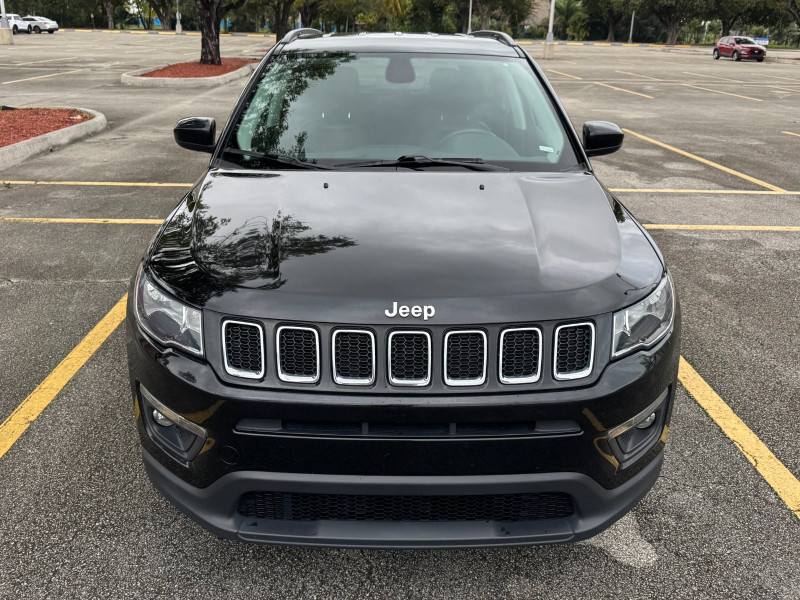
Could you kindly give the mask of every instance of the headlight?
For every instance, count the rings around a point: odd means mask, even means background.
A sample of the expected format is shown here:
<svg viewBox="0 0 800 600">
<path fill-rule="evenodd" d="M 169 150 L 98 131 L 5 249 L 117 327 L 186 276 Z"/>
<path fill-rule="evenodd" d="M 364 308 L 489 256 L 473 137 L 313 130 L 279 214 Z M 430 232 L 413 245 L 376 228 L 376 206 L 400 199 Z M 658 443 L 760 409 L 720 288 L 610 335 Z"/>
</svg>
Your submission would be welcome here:
<svg viewBox="0 0 800 600">
<path fill-rule="evenodd" d="M 142 271 L 137 282 L 136 291 L 135 313 L 141 326 L 152 336 L 164 345 L 177 347 L 197 355 L 203 355 L 202 329 L 202 312 L 184 304 L 154 285 Z"/>
<path fill-rule="evenodd" d="M 614 313 L 614 335 L 612 349 L 612 358 L 616 358 L 635 349 L 652 346 L 665 335 L 672 327 L 674 319 L 675 307 L 674 291 L 671 278 L 668 274 L 661 282 L 655 291 L 642 301 L 624 310 Z"/>
</svg>

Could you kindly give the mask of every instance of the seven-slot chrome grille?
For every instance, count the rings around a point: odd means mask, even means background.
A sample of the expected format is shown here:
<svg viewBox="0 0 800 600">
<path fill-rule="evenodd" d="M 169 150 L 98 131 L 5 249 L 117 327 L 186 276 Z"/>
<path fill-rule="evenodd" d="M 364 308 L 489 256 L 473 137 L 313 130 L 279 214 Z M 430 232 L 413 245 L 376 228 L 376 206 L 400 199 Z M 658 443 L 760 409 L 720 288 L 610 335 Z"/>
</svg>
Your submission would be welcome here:
<svg viewBox="0 0 800 600">
<path fill-rule="evenodd" d="M 490 383 L 496 387 L 536 383 L 550 369 L 550 381 L 583 379 L 592 375 L 596 340 L 594 323 L 589 321 L 556 325 L 505 327 L 491 326 L 486 329 L 455 328 L 434 330 L 345 328 L 276 324 L 273 330 L 257 323 L 227 319 L 222 321 L 222 352 L 225 371 L 229 376 L 263 380 L 268 370 L 266 363 L 271 360 L 275 369 L 270 377 L 291 384 L 315 384 L 323 378 L 341 386 L 371 386 L 377 383 L 394 387 L 475 387 Z M 552 362 L 545 365 L 546 347 Z"/>
</svg>

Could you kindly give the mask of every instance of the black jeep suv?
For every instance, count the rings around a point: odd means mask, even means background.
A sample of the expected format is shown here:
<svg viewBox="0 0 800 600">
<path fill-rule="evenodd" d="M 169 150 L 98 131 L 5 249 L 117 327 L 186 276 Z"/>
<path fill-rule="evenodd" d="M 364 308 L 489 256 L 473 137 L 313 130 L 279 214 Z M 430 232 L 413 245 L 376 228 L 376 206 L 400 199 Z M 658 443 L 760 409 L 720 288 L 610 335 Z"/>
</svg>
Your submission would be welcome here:
<svg viewBox="0 0 800 600">
<path fill-rule="evenodd" d="M 127 320 L 130 378 L 146 470 L 156 487 L 186 514 L 221 537 L 268 543 L 374 547 L 456 547 L 567 542 L 593 536 L 630 510 L 651 488 L 660 472 L 676 384 L 680 327 L 675 292 L 662 256 L 644 229 L 594 175 L 588 158 L 618 150 L 624 137 L 616 124 L 586 122 L 581 143 L 541 69 L 506 34 L 485 31 L 466 36 L 381 34 L 330 37 L 315 30 L 296 30 L 274 46 L 255 71 L 218 140 L 212 118 L 186 118 L 174 128 L 179 146 L 212 153 L 209 169 L 173 211 L 152 243 L 132 282 Z"/>
</svg>

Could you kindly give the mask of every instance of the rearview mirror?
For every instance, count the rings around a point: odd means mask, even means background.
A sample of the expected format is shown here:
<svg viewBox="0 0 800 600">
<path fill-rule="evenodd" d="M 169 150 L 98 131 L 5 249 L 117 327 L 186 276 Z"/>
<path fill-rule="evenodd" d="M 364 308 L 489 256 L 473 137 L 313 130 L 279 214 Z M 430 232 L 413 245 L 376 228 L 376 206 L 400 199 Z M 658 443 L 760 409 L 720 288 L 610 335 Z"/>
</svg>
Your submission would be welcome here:
<svg viewBox="0 0 800 600">
<path fill-rule="evenodd" d="M 186 149 L 210 153 L 214 151 L 215 143 L 216 124 L 214 119 L 209 117 L 191 117 L 180 120 L 175 126 L 173 131 L 175 140 L 178 145 Z"/>
<path fill-rule="evenodd" d="M 615 152 L 621 147 L 624 138 L 624 134 L 618 125 L 604 121 L 586 121 L 583 126 L 583 146 L 588 157 L 605 155 Z"/>
</svg>

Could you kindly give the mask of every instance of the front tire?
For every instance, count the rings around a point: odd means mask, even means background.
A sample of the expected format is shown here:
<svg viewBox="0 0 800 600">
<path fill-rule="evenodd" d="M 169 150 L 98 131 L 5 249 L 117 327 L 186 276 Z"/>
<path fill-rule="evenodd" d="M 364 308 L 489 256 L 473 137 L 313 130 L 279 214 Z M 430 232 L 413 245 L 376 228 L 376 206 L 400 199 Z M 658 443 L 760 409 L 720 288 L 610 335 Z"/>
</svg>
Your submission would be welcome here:
<svg viewBox="0 0 800 600">
<path fill-rule="evenodd" d="M 736 61 L 740 61 L 741 59 L 741 57 L 738 51 L 734 51 L 732 56 L 732 60 Z"/>
<path fill-rule="evenodd" d="M 40 27 L 36 26 L 35 28 L 34 26 L 34 31 L 36 34 L 40 34 L 41 32 L 41 31 Z"/>
<path fill-rule="evenodd" d="M 18 34 L 19 32 L 18 26 L 14 25 L 12 30 L 13 34 Z"/>
<path fill-rule="evenodd" d="M 714 48 L 712 55 L 714 60 L 719 60 L 720 56 L 719 50 L 716 48 Z"/>
</svg>

